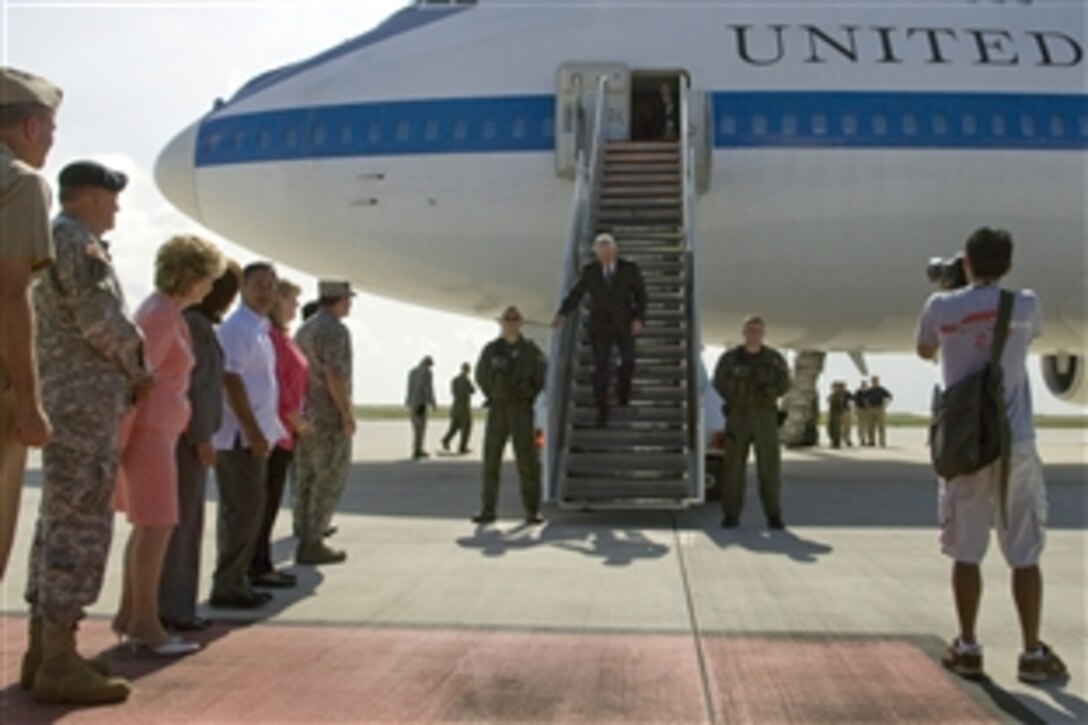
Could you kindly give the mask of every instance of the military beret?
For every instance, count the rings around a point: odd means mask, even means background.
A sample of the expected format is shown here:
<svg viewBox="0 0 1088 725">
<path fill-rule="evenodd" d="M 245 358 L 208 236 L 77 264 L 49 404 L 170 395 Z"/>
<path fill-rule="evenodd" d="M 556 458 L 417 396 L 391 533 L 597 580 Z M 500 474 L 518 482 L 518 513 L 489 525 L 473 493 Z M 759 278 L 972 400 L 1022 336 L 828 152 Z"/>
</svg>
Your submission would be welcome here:
<svg viewBox="0 0 1088 725">
<path fill-rule="evenodd" d="M 319 298 L 340 298 L 354 295 L 349 282 L 333 280 L 320 280 L 318 287 Z"/>
<path fill-rule="evenodd" d="M 59 175 L 59 184 L 61 188 L 96 187 L 117 192 L 121 191 L 126 187 L 128 180 L 126 175 L 118 171 L 112 170 L 96 162 L 90 161 L 77 161 L 66 166 Z"/>
<path fill-rule="evenodd" d="M 59 106 L 63 95 L 61 90 L 45 79 L 10 67 L 1 67 L 0 72 L 0 106 L 4 106 L 28 103 L 37 103 L 55 111 Z"/>
</svg>

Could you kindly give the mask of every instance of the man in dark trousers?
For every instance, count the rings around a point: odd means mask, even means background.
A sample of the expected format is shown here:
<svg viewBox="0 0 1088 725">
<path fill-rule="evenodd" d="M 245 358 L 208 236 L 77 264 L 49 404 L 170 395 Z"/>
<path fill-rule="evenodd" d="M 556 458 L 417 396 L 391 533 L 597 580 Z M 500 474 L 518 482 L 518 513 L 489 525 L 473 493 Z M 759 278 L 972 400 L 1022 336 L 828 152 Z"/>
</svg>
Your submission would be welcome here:
<svg viewBox="0 0 1088 725">
<path fill-rule="evenodd" d="M 460 440 L 459 453 L 464 454 L 469 453 L 468 444 L 472 428 L 472 420 L 471 399 L 476 389 L 469 378 L 473 367 L 468 363 L 464 363 L 461 368 L 461 373 L 451 381 L 450 387 L 453 398 L 450 415 L 450 426 L 442 441 L 443 450 L 449 451 L 450 442 L 460 432 Z"/>
<path fill-rule="evenodd" d="M 597 260 L 584 267 L 578 280 L 565 298 L 553 323 L 554 327 L 560 327 L 579 304 L 584 294 L 588 292 L 591 298 L 590 317 L 591 341 L 595 365 L 593 382 L 598 411 L 598 427 L 604 427 L 608 420 L 608 388 L 610 380 L 609 359 L 613 346 L 618 347 L 621 361 L 617 386 L 617 401 L 620 406 L 628 406 L 635 361 L 635 337 L 643 331 L 646 307 L 646 292 L 642 273 L 636 263 L 618 257 L 618 248 L 613 237 L 607 233 L 598 235 L 593 244 Z"/>
</svg>

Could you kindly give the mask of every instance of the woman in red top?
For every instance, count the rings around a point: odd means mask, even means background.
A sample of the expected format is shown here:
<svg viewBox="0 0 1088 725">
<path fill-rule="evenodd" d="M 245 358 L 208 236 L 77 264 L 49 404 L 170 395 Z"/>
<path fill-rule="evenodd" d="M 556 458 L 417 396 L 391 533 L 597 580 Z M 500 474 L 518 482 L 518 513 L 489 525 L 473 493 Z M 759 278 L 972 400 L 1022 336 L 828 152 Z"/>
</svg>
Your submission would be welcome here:
<svg viewBox="0 0 1088 725">
<path fill-rule="evenodd" d="M 272 324 L 269 333 L 276 356 L 276 375 L 279 397 L 279 416 L 288 435 L 276 443 L 270 456 L 267 469 L 265 513 L 249 572 L 251 584 L 256 587 L 290 588 L 296 584 L 296 577 L 288 572 L 276 570 L 271 560 L 271 535 L 280 506 L 287 477 L 293 460 L 295 437 L 309 432 L 310 426 L 302 414 L 308 367 L 306 359 L 289 334 L 289 326 L 298 314 L 300 288 L 287 280 L 280 280 L 278 288 L 278 299 L 269 315 Z"/>
<path fill-rule="evenodd" d="M 175 656 L 195 651 L 199 646 L 171 636 L 159 621 L 158 592 L 164 557 L 178 517 L 177 470 L 174 451 L 179 437 L 188 425 L 191 412 L 187 390 L 194 361 L 190 332 L 181 312 L 199 301 L 210 291 L 214 279 L 221 274 L 226 261 L 213 245 L 195 236 L 176 236 L 161 246 L 156 257 L 155 290 L 141 305 L 134 317 L 145 338 L 144 353 L 154 375 L 154 387 L 122 421 L 120 440 L 121 460 L 115 498 L 116 509 L 125 512 L 133 527 L 125 550 L 122 597 L 113 626 L 118 635 L 129 637 L 134 647 L 146 647 L 158 655 Z"/>
</svg>

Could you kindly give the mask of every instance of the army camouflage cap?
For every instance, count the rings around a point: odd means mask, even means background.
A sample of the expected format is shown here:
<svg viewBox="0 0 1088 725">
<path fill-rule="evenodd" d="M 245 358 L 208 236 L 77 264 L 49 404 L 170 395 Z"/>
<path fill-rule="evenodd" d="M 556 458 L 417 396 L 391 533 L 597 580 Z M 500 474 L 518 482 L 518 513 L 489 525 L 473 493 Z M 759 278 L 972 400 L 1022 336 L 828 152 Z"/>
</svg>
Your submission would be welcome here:
<svg viewBox="0 0 1088 725">
<path fill-rule="evenodd" d="M 112 170 L 94 161 L 78 161 L 70 164 L 62 170 L 58 178 L 59 184 L 62 189 L 69 189 L 83 187 L 96 187 L 116 192 L 120 192 L 127 186 L 128 180 L 126 175 L 118 171 Z"/>
<path fill-rule="evenodd" d="M 346 281 L 334 280 L 320 280 L 318 286 L 318 293 L 320 298 L 341 298 L 355 295 L 351 288 L 350 283 Z"/>
<path fill-rule="evenodd" d="M 50 82 L 43 78 L 11 67 L 0 67 L 0 106 L 6 106 L 20 104 L 39 104 L 55 111 L 59 106 L 63 95 L 61 90 Z"/>
</svg>

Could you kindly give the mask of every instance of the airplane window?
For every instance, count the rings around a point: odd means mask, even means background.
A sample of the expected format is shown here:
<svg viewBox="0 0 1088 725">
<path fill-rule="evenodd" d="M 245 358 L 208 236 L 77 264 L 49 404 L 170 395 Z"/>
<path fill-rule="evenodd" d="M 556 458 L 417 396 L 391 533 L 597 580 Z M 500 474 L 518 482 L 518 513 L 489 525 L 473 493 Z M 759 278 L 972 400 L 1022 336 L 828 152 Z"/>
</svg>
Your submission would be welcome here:
<svg viewBox="0 0 1088 725">
<path fill-rule="evenodd" d="M 852 136 L 856 134 L 858 129 L 858 120 L 856 116 L 852 114 L 845 114 L 842 119 L 842 131 L 844 135 Z"/>
<path fill-rule="evenodd" d="M 1079 121 L 1079 132 L 1082 137 L 1088 137 L 1088 116 L 1080 116 Z"/>
<path fill-rule="evenodd" d="M 453 130 L 453 135 L 456 140 L 463 141 L 467 138 L 468 132 L 468 126 L 466 121 L 462 120 L 459 120 L 454 123 Z"/>
<path fill-rule="evenodd" d="M 935 114 L 931 120 L 931 127 L 934 134 L 938 136 L 943 136 L 947 134 L 948 128 L 947 118 L 942 114 Z"/>
<path fill-rule="evenodd" d="M 995 115 L 991 120 L 991 127 L 992 133 L 996 136 L 1004 136 L 1006 131 L 1006 123 L 1005 118 L 1001 115 Z"/>
<path fill-rule="evenodd" d="M 913 114 L 906 114 L 902 119 L 902 129 L 905 135 L 910 136 L 916 136 L 919 130 L 918 118 Z"/>
<path fill-rule="evenodd" d="M 1066 134 L 1066 125 L 1065 121 L 1061 116 L 1053 115 L 1050 119 L 1049 129 L 1051 136 L 1057 138 L 1064 137 Z"/>
<path fill-rule="evenodd" d="M 824 114 L 815 114 L 812 118 L 812 130 L 815 135 L 822 136 L 827 134 L 828 128 L 827 116 Z"/>
<path fill-rule="evenodd" d="M 313 146 L 322 146 L 325 142 L 327 133 L 325 126 L 319 125 L 314 127 L 311 133 L 311 142 Z"/>
<path fill-rule="evenodd" d="M 752 132 L 756 135 L 764 135 L 767 133 L 768 125 L 767 118 L 761 114 L 757 114 L 751 118 Z"/>
<path fill-rule="evenodd" d="M 796 115 L 792 114 L 788 114 L 782 117 L 781 125 L 782 133 L 789 136 L 793 136 L 796 135 L 798 128 L 798 119 Z"/>
<path fill-rule="evenodd" d="M 245 132 L 236 132 L 233 137 L 233 145 L 235 150 L 241 150 L 244 145 L 245 141 Z"/>
<path fill-rule="evenodd" d="M 1036 125 L 1034 117 L 1027 114 L 1021 115 L 1021 132 L 1024 137 L 1034 137 L 1036 133 Z"/>
<path fill-rule="evenodd" d="M 210 151 L 214 151 L 217 149 L 222 139 L 221 134 L 212 134 L 207 138 L 206 143 Z"/>
<path fill-rule="evenodd" d="M 886 116 L 882 114 L 875 114 L 872 119 L 872 132 L 877 136 L 885 136 L 888 131 L 888 122 Z"/>
<path fill-rule="evenodd" d="M 350 145 L 353 139 L 353 128 L 348 124 L 343 124 L 340 129 L 339 137 L 341 145 Z"/>
<path fill-rule="evenodd" d="M 284 145 L 288 148 L 295 148 L 298 144 L 298 134 L 297 129 L 292 128 L 287 130 L 284 137 Z"/>
<path fill-rule="evenodd" d="M 725 114 L 719 120 L 719 127 L 723 134 L 731 136 L 735 135 L 737 131 L 737 124 L 736 117 L 731 114 Z"/>
<path fill-rule="evenodd" d="M 519 118 L 515 119 L 512 125 L 512 137 L 518 139 L 522 139 L 526 136 L 527 130 L 527 124 L 524 118 Z"/>
<path fill-rule="evenodd" d="M 977 133 L 978 127 L 977 118 L 972 114 L 966 114 L 962 119 L 962 131 L 965 136 L 973 136 Z"/>
<path fill-rule="evenodd" d="M 482 128 L 482 134 L 484 139 L 494 139 L 497 134 L 497 126 L 494 120 L 489 119 L 484 121 Z"/>
<path fill-rule="evenodd" d="M 261 131 L 259 143 L 261 149 L 266 150 L 271 148 L 273 141 L 273 135 L 270 130 Z"/>
<path fill-rule="evenodd" d="M 409 121 L 403 120 L 397 124 L 395 135 L 397 140 L 403 142 L 408 140 L 411 135 L 411 125 Z"/>
<path fill-rule="evenodd" d="M 430 120 L 425 124 L 424 135 L 425 139 L 430 142 L 437 140 L 439 131 L 439 123 L 435 120 Z"/>
<path fill-rule="evenodd" d="M 544 118 L 541 123 L 541 137 L 546 138 L 552 138 L 554 135 L 554 118 Z"/>
</svg>

